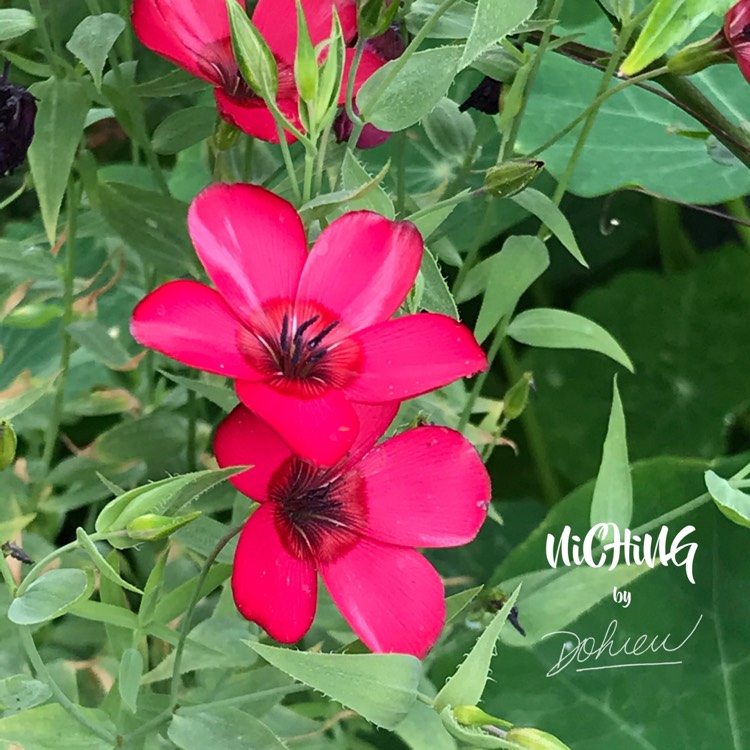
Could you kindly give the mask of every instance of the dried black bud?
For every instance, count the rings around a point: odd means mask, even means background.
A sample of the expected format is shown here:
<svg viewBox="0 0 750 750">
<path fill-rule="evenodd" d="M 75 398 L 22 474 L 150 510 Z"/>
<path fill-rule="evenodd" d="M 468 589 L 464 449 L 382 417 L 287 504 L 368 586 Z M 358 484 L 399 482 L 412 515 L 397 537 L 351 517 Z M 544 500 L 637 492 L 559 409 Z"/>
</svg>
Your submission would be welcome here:
<svg viewBox="0 0 750 750">
<path fill-rule="evenodd" d="M 498 114 L 500 110 L 500 102 L 501 82 L 495 80 L 489 77 L 485 77 L 465 101 L 460 105 L 459 111 L 463 112 L 471 108 L 473 108 L 490 115 Z"/>
<path fill-rule="evenodd" d="M 13 558 L 25 564 L 33 564 L 33 560 L 28 555 L 21 547 L 10 541 L 9 541 L 1 545 L 0 548 L 5 555 Z"/>
<path fill-rule="evenodd" d="M 10 174 L 23 163 L 34 134 L 34 122 L 37 108 L 35 98 L 23 87 L 9 83 L 7 79 L 9 64 L 6 63 L 3 74 L 0 78 L 0 176 Z"/>
</svg>

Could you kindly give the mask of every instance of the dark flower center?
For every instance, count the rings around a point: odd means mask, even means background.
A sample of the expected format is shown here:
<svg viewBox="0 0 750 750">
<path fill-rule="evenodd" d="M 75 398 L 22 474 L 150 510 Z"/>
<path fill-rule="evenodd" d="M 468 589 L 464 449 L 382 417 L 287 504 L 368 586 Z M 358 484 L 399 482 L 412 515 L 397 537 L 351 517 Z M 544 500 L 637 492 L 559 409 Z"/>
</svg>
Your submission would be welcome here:
<svg viewBox="0 0 750 750">
<path fill-rule="evenodd" d="M 741 31 L 738 36 L 737 41 L 746 42 L 750 41 L 750 24 L 746 24 Z"/>
<path fill-rule="evenodd" d="M 323 564 L 331 562 L 347 552 L 354 546 L 366 525 L 366 501 L 363 481 L 356 471 L 349 470 L 345 473 L 337 475 L 330 470 L 321 469 L 294 456 L 286 460 L 270 480 L 269 498 L 274 504 L 274 518 L 277 529 L 287 551 L 296 558 Z"/>
<path fill-rule="evenodd" d="M 342 322 L 325 308 L 308 302 L 299 313 L 289 303 L 270 305 L 241 332 L 238 344 L 241 352 L 252 366 L 266 376 L 271 383 L 287 389 L 291 387 L 302 396 L 315 397 L 331 386 L 340 388 L 348 384 L 361 369 L 361 352 L 357 343 L 344 335 Z"/>
</svg>

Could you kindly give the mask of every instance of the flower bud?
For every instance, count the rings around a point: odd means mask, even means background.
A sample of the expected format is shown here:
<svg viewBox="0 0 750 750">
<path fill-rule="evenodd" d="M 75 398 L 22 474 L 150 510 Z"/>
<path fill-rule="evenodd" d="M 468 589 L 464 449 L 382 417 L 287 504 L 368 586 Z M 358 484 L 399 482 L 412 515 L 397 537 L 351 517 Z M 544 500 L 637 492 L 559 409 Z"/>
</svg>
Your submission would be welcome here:
<svg viewBox="0 0 750 750">
<path fill-rule="evenodd" d="M 453 715 L 460 724 L 467 726 L 480 726 L 484 725 L 499 726 L 508 728 L 513 727 L 511 723 L 505 721 L 492 716 L 476 706 L 458 706 L 453 709 Z"/>
<path fill-rule="evenodd" d="M 525 160 L 519 159 L 504 162 L 487 170 L 484 183 L 485 189 L 494 196 L 503 198 L 512 196 L 522 191 L 533 181 L 544 166 L 544 162 L 536 160 Z"/>
<path fill-rule="evenodd" d="M 167 537 L 180 528 L 186 525 L 201 515 L 200 510 L 188 514 L 174 517 L 152 514 L 146 514 L 138 517 L 127 524 L 126 531 L 130 538 L 141 541 L 154 541 Z"/>
<path fill-rule="evenodd" d="M 507 734 L 505 738 L 507 741 L 512 742 L 525 750 L 571 750 L 568 746 L 552 735 L 534 728 L 522 727 L 513 727 Z"/>
<path fill-rule="evenodd" d="M 34 124 L 37 108 L 34 96 L 20 86 L 12 84 L 6 80 L 10 64 L 6 63 L 3 74 L 0 78 L 0 176 L 10 174 L 23 163 L 34 134 Z"/>
<path fill-rule="evenodd" d="M 13 461 L 15 457 L 17 442 L 16 434 L 8 421 L 2 420 L 0 423 L 0 470 L 7 468 Z"/>
<path fill-rule="evenodd" d="M 390 26 L 398 10 L 399 4 L 398 0 L 358 0 L 357 7 L 357 22 L 358 34 L 363 38 L 368 39 L 383 34 Z"/>
<path fill-rule="evenodd" d="M 241 131 L 224 119 L 219 119 L 214 131 L 213 138 L 213 142 L 216 148 L 221 151 L 227 150 L 233 146 L 237 139 Z"/>
<path fill-rule="evenodd" d="M 681 75 L 691 75 L 715 64 L 730 61 L 728 56 L 729 44 L 721 32 L 711 37 L 691 44 L 680 50 L 667 60 L 667 68 L 670 73 Z"/>
<path fill-rule="evenodd" d="M 503 413 L 506 418 L 510 420 L 518 418 L 522 413 L 527 405 L 529 392 L 534 384 L 532 372 L 525 372 L 521 377 L 506 393 L 503 400 Z"/>
</svg>

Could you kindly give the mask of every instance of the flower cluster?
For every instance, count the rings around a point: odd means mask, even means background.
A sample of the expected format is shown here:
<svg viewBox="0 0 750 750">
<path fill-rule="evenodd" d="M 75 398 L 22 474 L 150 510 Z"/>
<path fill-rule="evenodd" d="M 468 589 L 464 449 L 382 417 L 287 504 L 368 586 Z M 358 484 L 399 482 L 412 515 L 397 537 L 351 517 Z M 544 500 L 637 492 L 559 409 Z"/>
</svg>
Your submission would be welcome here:
<svg viewBox="0 0 750 750">
<path fill-rule="evenodd" d="M 231 583 L 238 610 L 281 642 L 295 642 L 307 632 L 315 614 L 318 573 L 353 629 L 370 649 L 424 655 L 438 637 L 444 622 L 443 586 L 435 569 L 413 548 L 455 546 L 473 540 L 485 517 L 490 499 L 489 477 L 474 447 L 454 429 L 423 425 L 377 443 L 391 424 L 401 402 L 487 368 L 487 359 L 469 330 L 451 317 L 428 312 L 395 316 L 417 278 L 424 244 L 416 226 L 368 211 L 347 212 L 325 227 L 309 250 L 306 229 L 298 212 L 289 202 L 256 184 L 217 184 L 207 188 L 193 201 L 188 214 L 189 233 L 212 286 L 192 280 L 175 280 L 158 287 L 136 306 L 130 328 L 136 340 L 189 366 L 231 378 L 241 403 L 218 427 L 213 448 L 220 466 L 251 466 L 230 480 L 239 490 L 260 504 L 241 533 Z M 243 90 L 232 56 L 225 14 L 199 9 L 196 0 L 135 0 L 134 20 L 139 36 L 153 48 L 216 85 L 219 110 L 250 133 L 270 136 L 264 124 L 271 116 L 254 95 Z M 292 61 L 296 35 L 270 22 L 269 0 L 260 0 L 252 17 L 281 61 Z M 303 1 L 314 42 L 329 22 L 334 5 L 345 20 L 351 5 L 343 0 Z M 290 15 L 295 3 L 272 0 L 277 13 L 282 5 Z"/>
</svg>

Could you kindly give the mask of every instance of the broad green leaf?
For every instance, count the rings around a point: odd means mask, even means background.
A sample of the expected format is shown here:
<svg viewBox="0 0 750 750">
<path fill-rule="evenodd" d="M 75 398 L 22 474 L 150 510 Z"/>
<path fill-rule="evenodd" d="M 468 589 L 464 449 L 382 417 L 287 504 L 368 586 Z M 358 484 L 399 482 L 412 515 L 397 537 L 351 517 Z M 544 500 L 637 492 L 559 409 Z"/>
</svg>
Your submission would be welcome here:
<svg viewBox="0 0 750 750">
<path fill-rule="evenodd" d="M 476 134 L 476 127 L 469 112 L 459 112 L 459 105 L 451 99 L 444 97 L 428 115 L 423 118 L 422 125 L 430 142 L 441 157 L 462 164 L 466 158 Z"/>
<path fill-rule="evenodd" d="M 76 531 L 76 535 L 78 540 L 86 551 L 90 558 L 101 574 L 119 586 L 135 593 L 140 594 L 144 594 L 141 590 L 124 580 L 119 574 L 107 561 L 99 551 L 84 529 L 79 527 Z"/>
<path fill-rule="evenodd" d="M 57 235 L 57 223 L 63 198 L 76 151 L 83 133 L 83 129 L 90 102 L 84 83 L 80 81 L 52 78 L 46 81 L 34 84 L 29 90 L 38 100 L 38 109 L 35 124 L 35 135 L 28 152 L 28 157 L 46 234 L 50 244 L 54 245 Z"/>
<path fill-rule="evenodd" d="M 105 327 L 96 320 L 80 320 L 68 325 L 66 330 L 74 340 L 91 354 L 94 359 L 112 369 L 118 370 L 126 367 L 131 360 L 131 356 L 118 339 L 110 335 Z"/>
<path fill-rule="evenodd" d="M 204 750 L 208 747 L 215 747 L 224 750 L 287 750 L 287 745 L 283 742 L 259 719 L 239 709 L 230 707 L 217 709 L 201 714 L 187 714 L 179 710 L 174 716 L 168 730 L 169 739 L 182 750 Z"/>
<path fill-rule="evenodd" d="M 193 391 L 200 396 L 209 400 L 221 408 L 224 412 L 230 412 L 239 402 L 232 387 L 226 387 L 224 378 L 221 382 L 207 382 L 204 380 L 199 380 L 195 377 L 191 378 L 174 374 L 164 370 L 159 370 L 160 374 L 179 385 L 183 386 L 189 390 Z"/>
<path fill-rule="evenodd" d="M 458 320 L 459 316 L 457 308 L 437 261 L 429 249 L 425 247 L 422 259 L 420 269 L 424 284 L 420 306 L 426 310 L 444 314 Z"/>
<path fill-rule="evenodd" d="M 525 190 L 510 197 L 512 201 L 537 217 L 553 233 L 576 260 L 588 269 L 588 264 L 581 253 L 569 223 L 566 217 L 547 195 L 533 188 L 526 188 Z"/>
<path fill-rule="evenodd" d="M 81 724 L 58 703 L 52 703 L 15 714 L 0 719 L 0 745 L 7 747 L 25 748 L 25 750 L 59 750 L 70 748 L 70 750 L 112 750 L 112 743 L 106 741 Z M 78 707 L 88 720 L 110 731 L 114 728 L 106 714 L 99 710 Z"/>
<path fill-rule="evenodd" d="M 381 184 L 376 184 L 360 198 L 347 201 L 349 210 L 372 210 L 390 219 L 395 219 L 393 204 Z M 355 193 L 372 182 L 373 178 L 360 163 L 351 151 L 347 150 L 345 154 L 341 169 L 341 177 L 343 188 L 347 191 Z"/>
<path fill-rule="evenodd" d="M 458 0 L 442 15 L 429 33 L 429 37 L 444 39 L 465 39 L 470 35 L 476 11 L 476 6 L 466 0 Z M 415 0 L 410 6 L 406 19 L 409 32 L 414 35 L 420 32 L 427 21 L 437 10 L 441 4 L 440 0 Z"/>
<path fill-rule="evenodd" d="M 714 472 L 710 470 L 705 473 L 705 481 L 707 489 L 720 511 L 731 521 L 741 526 L 750 527 L 750 495 L 749 495 L 734 487 L 725 479 L 721 477 Z"/>
<path fill-rule="evenodd" d="M 599 325 L 579 315 L 566 311 L 548 308 L 537 308 L 523 312 L 515 317 L 508 328 L 508 334 L 518 342 L 536 347 L 581 349 L 595 351 L 606 355 L 630 371 L 634 371 L 632 363 L 627 355 L 611 335 Z"/>
<path fill-rule="evenodd" d="M 0 680 L 0 712 L 15 712 L 27 709 L 45 702 L 51 697 L 51 691 L 47 684 L 23 674 L 19 674 Z"/>
<path fill-rule="evenodd" d="M 474 600 L 482 590 L 483 586 L 478 586 L 452 595 L 446 598 L 446 624 L 458 617 Z"/>
<path fill-rule="evenodd" d="M 49 281 L 53 281 L 59 278 L 55 261 L 47 249 L 43 249 L 39 245 L 5 239 L 0 239 L 0 276 L 7 276 L 15 280 L 25 280 L 29 279 Z"/>
<path fill-rule="evenodd" d="M 407 716 L 393 731 L 406 742 L 411 750 L 456 750 L 456 742 L 446 730 L 443 725 L 438 714 L 433 707 L 418 701 Z"/>
<path fill-rule="evenodd" d="M 105 575 L 101 576 L 99 586 L 99 596 L 100 602 L 95 603 L 113 610 L 113 616 L 127 619 L 130 624 L 124 626 L 119 623 L 104 622 L 107 638 L 115 658 L 121 658 L 125 651 L 132 646 L 133 640 L 132 630 L 138 626 L 138 618 L 126 607 L 128 603 L 125 592 L 118 583 Z M 119 552 L 113 549 L 106 557 L 106 562 L 119 577 L 122 559 Z M 138 611 L 143 608 L 143 597 Z M 86 606 L 92 602 L 85 602 Z"/>
<path fill-rule="evenodd" d="M 479 0 L 477 6 L 470 34 L 466 44 L 460 64 L 460 69 L 465 68 L 473 62 L 484 52 L 496 44 L 507 35 L 512 33 L 525 21 L 529 19 L 536 9 L 536 0 Z"/>
<path fill-rule="evenodd" d="M 329 654 L 302 652 L 289 649 L 283 649 L 246 641 L 249 646 L 268 662 L 285 673 L 357 712 L 370 722 L 385 728 L 392 729 L 405 718 L 415 703 L 418 685 L 422 670 L 419 660 L 412 656 L 400 654 Z"/>
<path fill-rule="evenodd" d="M 201 516 L 191 523 L 175 532 L 172 536 L 173 540 L 206 557 L 210 554 L 217 544 L 230 530 L 228 526 L 208 516 Z M 224 547 L 216 559 L 218 563 L 232 564 L 236 547 L 236 538 Z"/>
<path fill-rule="evenodd" d="M 433 109 L 447 92 L 453 80 L 462 51 L 462 47 L 444 46 L 415 53 L 389 83 L 385 85 L 392 70 L 400 60 L 390 61 L 369 78 L 357 94 L 357 102 L 363 117 L 377 127 L 386 131 L 397 131 L 413 125 Z"/>
<path fill-rule="evenodd" d="M 22 413 L 33 405 L 50 391 L 54 381 L 50 380 L 18 396 L 8 398 L 0 399 L 0 420 L 10 420 Z"/>
<path fill-rule="evenodd" d="M 632 517 L 632 484 L 628 456 L 625 419 L 616 377 L 613 382 L 613 396 L 608 428 L 603 447 L 602 457 L 593 495 L 591 510 L 591 525 L 615 523 L 622 531 L 628 528 Z"/>
<path fill-rule="evenodd" d="M 216 125 L 217 115 L 215 106 L 195 106 L 177 110 L 166 117 L 156 128 L 152 137 L 152 145 L 155 152 L 162 154 L 174 154 L 204 140 L 212 135 Z"/>
<path fill-rule="evenodd" d="M 439 692 L 435 699 L 435 710 L 442 711 L 446 706 L 477 705 L 481 698 L 489 675 L 491 659 L 495 652 L 496 642 L 506 622 L 507 618 L 520 592 L 519 585 L 509 597 L 504 605 L 478 639 L 465 659 Z"/>
<path fill-rule="evenodd" d="M 100 15 L 87 16 L 76 28 L 66 46 L 84 65 L 91 74 L 97 89 L 101 88 L 103 70 L 108 55 L 120 34 L 124 31 L 126 26 L 125 22 L 120 16 L 113 13 L 104 13 Z"/>
<path fill-rule="evenodd" d="M 23 595 L 13 600 L 8 611 L 8 619 L 19 625 L 31 625 L 47 621 L 65 614 L 72 605 L 90 595 L 93 583 L 83 570 L 73 568 L 50 570 L 31 583 Z"/>
<path fill-rule="evenodd" d="M 539 239 L 532 236 L 511 236 L 506 240 L 501 251 L 494 256 L 489 271 L 486 290 L 475 328 L 475 336 L 481 344 L 504 317 L 511 315 L 523 293 L 542 275 L 549 265 L 549 257 L 545 244 Z"/>
<path fill-rule="evenodd" d="M 148 263 L 152 264 L 163 272 L 172 274 L 185 270 L 197 275 L 196 258 L 186 229 L 187 204 L 153 191 L 122 183 L 100 184 L 101 211 L 106 221 L 114 231 Z"/>
<path fill-rule="evenodd" d="M 143 673 L 143 658 L 140 652 L 134 648 L 129 648 L 123 654 L 120 662 L 118 679 L 117 683 L 119 692 L 123 702 L 130 710 L 134 714 L 137 709 L 137 702 L 141 677 Z"/>
<path fill-rule="evenodd" d="M 673 47 L 685 41 L 700 24 L 713 13 L 719 13 L 728 10 L 726 0 L 658 0 L 650 14 L 635 44 L 620 67 L 620 73 L 626 76 L 635 75 Z"/>
<path fill-rule="evenodd" d="M 27 10 L 11 8 L 0 9 L 0 42 L 11 40 L 21 36 L 30 30 L 36 28 L 36 22 L 34 16 Z"/>
</svg>

